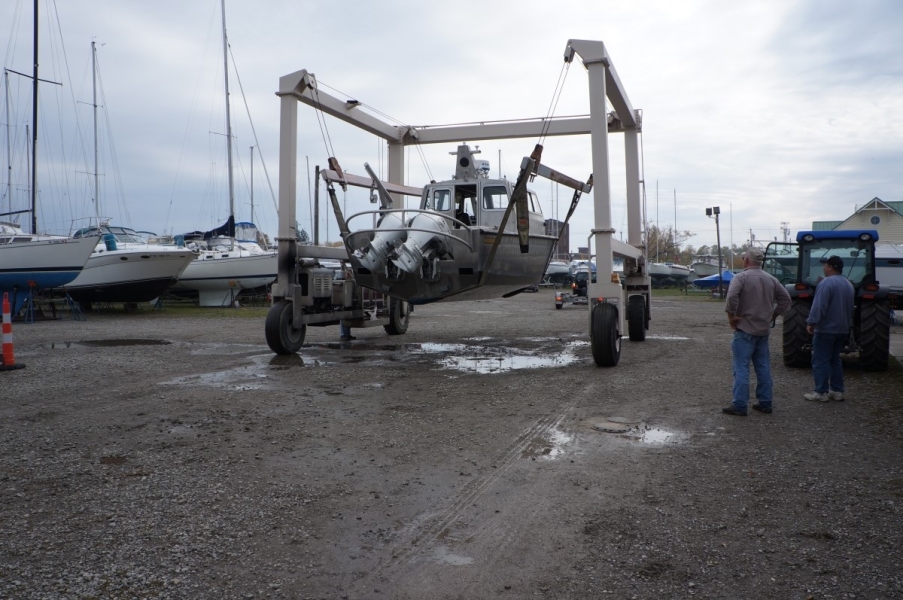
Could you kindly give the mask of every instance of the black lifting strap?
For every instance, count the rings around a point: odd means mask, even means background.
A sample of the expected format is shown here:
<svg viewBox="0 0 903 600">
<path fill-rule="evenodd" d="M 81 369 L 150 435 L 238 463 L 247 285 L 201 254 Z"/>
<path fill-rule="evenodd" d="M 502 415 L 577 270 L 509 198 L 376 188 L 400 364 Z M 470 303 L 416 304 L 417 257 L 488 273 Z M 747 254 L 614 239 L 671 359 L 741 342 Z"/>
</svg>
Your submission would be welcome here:
<svg viewBox="0 0 903 600">
<path fill-rule="evenodd" d="M 516 203 L 515 199 L 519 194 L 518 190 L 521 190 L 524 198 L 526 198 L 526 186 L 530 175 L 533 171 L 535 163 L 531 158 L 523 170 L 521 170 L 512 192 L 512 196 L 507 207 L 500 224 L 491 248 L 478 285 L 484 285 L 487 281 L 489 272 L 494 260 L 495 255 L 502 238 L 508 220 L 512 210 Z"/>
</svg>

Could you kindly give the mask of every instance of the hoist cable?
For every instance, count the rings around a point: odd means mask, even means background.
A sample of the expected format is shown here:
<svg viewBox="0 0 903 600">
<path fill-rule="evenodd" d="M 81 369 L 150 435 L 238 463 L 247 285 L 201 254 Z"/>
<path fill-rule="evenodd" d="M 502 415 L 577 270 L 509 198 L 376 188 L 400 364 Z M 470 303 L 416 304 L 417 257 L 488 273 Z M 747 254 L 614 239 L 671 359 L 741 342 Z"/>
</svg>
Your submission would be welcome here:
<svg viewBox="0 0 903 600">
<path fill-rule="evenodd" d="M 566 78 L 569 71 L 570 63 L 566 61 L 561 68 L 549 108 L 543 122 L 542 130 L 537 143 L 542 144 L 548 133 L 555 110 L 562 94 Z"/>
</svg>

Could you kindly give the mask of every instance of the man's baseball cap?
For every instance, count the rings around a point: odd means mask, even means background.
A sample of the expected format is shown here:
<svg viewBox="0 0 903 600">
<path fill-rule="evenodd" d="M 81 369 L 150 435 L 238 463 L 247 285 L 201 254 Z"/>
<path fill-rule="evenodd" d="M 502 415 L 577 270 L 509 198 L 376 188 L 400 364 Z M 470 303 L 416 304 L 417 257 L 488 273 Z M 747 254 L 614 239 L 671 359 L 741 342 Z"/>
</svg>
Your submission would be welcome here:
<svg viewBox="0 0 903 600">
<path fill-rule="evenodd" d="M 753 261 L 761 263 L 764 259 L 764 250 L 757 247 L 753 247 L 744 252 L 743 255 Z"/>
<path fill-rule="evenodd" d="M 842 272 L 844 265 L 842 260 L 839 256 L 833 255 L 826 259 L 822 258 L 819 262 L 826 263 L 832 267 L 832 269 L 838 272 Z"/>
</svg>

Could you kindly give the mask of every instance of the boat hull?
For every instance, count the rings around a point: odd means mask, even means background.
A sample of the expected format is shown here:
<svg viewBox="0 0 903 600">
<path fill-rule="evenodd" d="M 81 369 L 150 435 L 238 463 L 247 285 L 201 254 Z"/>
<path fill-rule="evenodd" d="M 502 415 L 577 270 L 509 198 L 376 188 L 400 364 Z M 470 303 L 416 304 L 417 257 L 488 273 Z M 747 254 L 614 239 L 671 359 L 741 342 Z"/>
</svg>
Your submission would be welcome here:
<svg viewBox="0 0 903 600">
<path fill-rule="evenodd" d="M 450 257 L 436 262 L 437 272 L 424 275 L 401 272 L 390 273 L 388 269 L 371 271 L 349 252 L 356 280 L 359 284 L 414 304 L 423 304 L 440 301 L 478 300 L 502 297 L 541 282 L 557 237 L 532 235 L 529 239 L 530 252 L 522 255 L 517 234 L 503 233 L 483 286 L 480 282 L 498 231 L 474 227 L 457 229 L 445 239 L 451 247 Z M 371 232 L 359 231 L 349 236 L 347 245 L 351 248 L 359 247 Z"/>
<path fill-rule="evenodd" d="M 175 287 L 199 291 L 200 306 L 228 306 L 234 298 L 234 294 L 243 289 L 251 289 L 272 284 L 277 277 L 277 260 L 276 253 L 269 253 L 238 256 L 228 256 L 224 254 L 218 257 L 212 254 L 204 255 L 191 262 L 179 278 Z"/>
<path fill-rule="evenodd" d="M 83 270 L 91 254 L 97 243 L 97 239 L 62 239 L 17 242 L 0 245 L 0 291 L 52 289 L 61 287 L 75 280 Z"/>
<path fill-rule="evenodd" d="M 64 287 L 68 294 L 79 303 L 98 303 L 103 302 L 134 303 L 151 301 L 173 285 L 195 256 L 190 250 L 166 250 L 143 248 L 126 248 L 119 250 L 106 250 L 99 244 L 98 249 L 88 260 L 82 272 L 69 284 Z"/>
<path fill-rule="evenodd" d="M 692 268 L 698 277 L 705 277 L 710 275 L 714 275 L 718 273 L 718 266 L 706 263 L 693 263 Z"/>
</svg>

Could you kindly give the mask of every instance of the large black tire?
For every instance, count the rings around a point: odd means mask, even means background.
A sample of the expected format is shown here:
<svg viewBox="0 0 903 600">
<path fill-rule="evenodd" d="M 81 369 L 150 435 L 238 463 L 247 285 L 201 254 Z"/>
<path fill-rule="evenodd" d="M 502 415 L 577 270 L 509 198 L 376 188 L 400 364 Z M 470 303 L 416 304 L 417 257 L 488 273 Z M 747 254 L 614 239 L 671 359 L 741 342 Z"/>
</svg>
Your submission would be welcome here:
<svg viewBox="0 0 903 600">
<path fill-rule="evenodd" d="M 606 303 L 599 303 L 593 307 L 591 319 L 591 342 L 593 358 L 597 366 L 609 367 L 617 365 L 620 357 L 621 337 L 618 330 L 619 326 L 619 318 L 617 306 Z"/>
<path fill-rule="evenodd" d="M 806 329 L 806 320 L 809 314 L 811 306 L 809 302 L 804 300 L 793 299 L 790 310 L 783 317 L 783 358 L 785 366 L 795 368 L 804 368 L 811 367 L 811 350 L 803 346 L 811 346 L 811 338 Z"/>
<path fill-rule="evenodd" d="M 646 316 L 645 297 L 641 295 L 634 295 L 629 297 L 628 302 L 627 314 L 629 338 L 632 341 L 644 341 L 646 337 L 646 331 L 648 326 Z"/>
<path fill-rule="evenodd" d="M 284 355 L 296 353 L 302 346 L 305 338 L 307 326 L 303 324 L 298 328 L 293 327 L 293 302 L 284 299 L 275 302 L 268 312 L 265 324 L 265 338 L 270 349 L 277 354 Z"/>
<path fill-rule="evenodd" d="M 389 319 L 389 323 L 383 326 L 387 334 L 392 335 L 397 335 L 404 334 L 408 329 L 410 313 L 410 306 L 407 302 L 393 298 L 390 299 Z"/>
<path fill-rule="evenodd" d="M 859 365 L 861 369 L 872 371 L 885 371 L 888 367 L 891 318 L 888 300 L 863 300 L 860 313 L 860 340 Z"/>
</svg>

